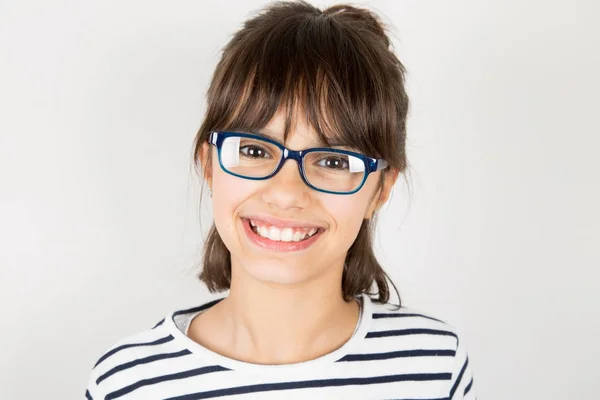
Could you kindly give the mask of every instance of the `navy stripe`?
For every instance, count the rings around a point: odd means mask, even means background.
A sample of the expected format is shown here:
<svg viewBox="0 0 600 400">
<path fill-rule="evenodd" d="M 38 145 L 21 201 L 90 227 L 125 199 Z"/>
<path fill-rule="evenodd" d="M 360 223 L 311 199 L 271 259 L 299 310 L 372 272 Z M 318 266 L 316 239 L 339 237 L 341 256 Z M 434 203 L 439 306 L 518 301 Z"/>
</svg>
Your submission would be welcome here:
<svg viewBox="0 0 600 400">
<path fill-rule="evenodd" d="M 165 320 L 164 318 L 158 322 L 152 329 L 154 329 L 163 324 Z"/>
<path fill-rule="evenodd" d="M 109 357 L 120 351 L 128 348 L 146 346 L 151 346 L 166 343 L 174 339 L 174 337 L 169 334 L 168 336 L 158 339 L 152 342 L 135 343 L 123 345 L 116 348 L 110 351 L 101 357 L 97 362 L 94 367 L 95 369 L 98 365 Z"/>
<path fill-rule="evenodd" d="M 373 319 L 393 318 L 414 317 L 419 317 L 428 319 L 443 323 L 445 322 L 429 316 L 427 316 L 422 314 L 412 313 L 373 313 L 372 315 Z"/>
<path fill-rule="evenodd" d="M 406 350 L 402 351 L 398 351 L 382 353 L 360 354 L 349 354 L 337 361 L 339 362 L 348 361 L 359 361 L 382 360 L 397 358 L 412 357 L 441 356 L 454 357 L 456 353 L 455 350 Z"/>
<path fill-rule="evenodd" d="M 86 390 L 85 395 L 87 400 L 93 400 L 92 396 L 91 395 L 88 390 Z"/>
<path fill-rule="evenodd" d="M 455 382 L 450 392 L 449 397 L 451 399 L 453 398 L 456 391 L 461 382 L 463 376 L 465 372 L 468 365 L 468 357 L 467 357 L 458 376 L 457 377 Z"/>
<path fill-rule="evenodd" d="M 96 380 L 96 384 L 100 384 L 104 380 L 118 372 L 131 368 L 137 365 L 145 364 L 160 360 L 169 359 L 175 358 L 191 354 L 191 351 L 185 349 L 179 352 L 171 353 L 167 353 L 154 355 L 143 358 L 138 359 L 125 363 L 119 365 L 113 368 L 102 375 Z"/>
<path fill-rule="evenodd" d="M 438 373 L 436 374 L 409 374 L 360 378 L 346 378 L 315 380 L 294 382 L 283 382 L 279 383 L 251 385 L 231 388 L 201 392 L 168 398 L 164 400 L 195 400 L 242 394 L 272 391 L 297 389 L 312 388 L 334 387 L 354 385 L 364 385 L 406 381 L 423 381 L 446 380 L 451 379 L 451 373 Z"/>
<path fill-rule="evenodd" d="M 184 314 L 194 313 L 202 311 L 213 306 L 223 300 L 223 298 L 219 298 L 208 303 L 202 305 L 187 309 L 177 311 L 172 314 L 173 319 L 177 316 Z"/>
<path fill-rule="evenodd" d="M 471 389 L 473 384 L 473 379 L 472 377 L 469 383 L 466 387 L 464 391 L 464 394 L 462 395 L 466 396 Z"/>
<path fill-rule="evenodd" d="M 434 335 L 451 336 L 457 338 L 456 334 L 452 332 L 443 330 L 423 329 L 417 328 L 419 329 L 411 329 L 393 330 L 381 331 L 369 332 L 366 336 L 366 338 L 375 338 L 395 336 L 401 336 L 417 334 L 425 334 Z"/>
<path fill-rule="evenodd" d="M 109 393 L 105 398 L 105 400 L 115 399 L 130 393 L 139 388 L 167 381 L 183 379 L 190 377 L 197 376 L 214 372 L 227 371 L 229 369 L 219 366 L 209 366 L 186 371 L 185 371 L 153 378 L 144 379 L 113 392 Z"/>
</svg>

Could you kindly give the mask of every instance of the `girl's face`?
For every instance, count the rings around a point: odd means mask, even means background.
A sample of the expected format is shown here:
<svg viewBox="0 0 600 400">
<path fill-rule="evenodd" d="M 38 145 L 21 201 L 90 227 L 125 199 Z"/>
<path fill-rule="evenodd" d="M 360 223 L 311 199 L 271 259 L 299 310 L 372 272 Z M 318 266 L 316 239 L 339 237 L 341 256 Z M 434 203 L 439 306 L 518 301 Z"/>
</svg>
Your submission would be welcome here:
<svg viewBox="0 0 600 400">
<path fill-rule="evenodd" d="M 307 186 L 300 176 L 297 164 L 294 160 L 287 160 L 279 172 L 270 179 L 257 181 L 249 180 L 233 176 L 223 171 L 219 165 L 216 148 L 205 142 L 200 159 L 205 160 L 208 151 L 212 151 L 212 165 L 206 170 L 206 178 L 212 189 L 213 216 L 218 233 L 231 253 L 232 275 L 244 275 L 271 284 L 299 285 L 328 277 L 339 284 L 347 251 L 354 241 L 364 218 L 370 218 L 377 207 L 378 184 L 381 171 L 371 173 L 361 190 L 351 195 L 338 195 L 319 192 Z M 285 145 L 291 149 L 300 150 L 320 145 L 317 134 L 301 117 L 291 130 Z M 279 111 L 262 131 L 283 144 L 285 115 Z M 380 204 L 386 201 L 398 173 L 389 173 L 382 190 Z M 313 232 L 319 228 L 314 236 L 304 241 L 272 241 L 279 236 L 297 239 Z"/>
</svg>

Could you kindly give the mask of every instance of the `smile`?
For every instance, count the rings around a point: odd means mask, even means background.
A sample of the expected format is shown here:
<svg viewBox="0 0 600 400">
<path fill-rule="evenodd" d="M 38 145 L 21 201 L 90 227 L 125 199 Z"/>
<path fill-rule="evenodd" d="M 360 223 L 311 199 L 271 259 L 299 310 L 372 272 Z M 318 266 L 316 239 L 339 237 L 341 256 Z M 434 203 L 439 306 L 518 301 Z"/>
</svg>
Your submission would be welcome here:
<svg viewBox="0 0 600 400">
<path fill-rule="evenodd" d="M 247 236 L 253 243 L 263 248 L 278 251 L 296 251 L 305 249 L 312 245 L 326 229 L 319 227 L 292 227 L 274 226 L 265 221 L 242 218 L 242 222 Z"/>
<path fill-rule="evenodd" d="M 267 238 L 273 241 L 277 241 L 290 242 L 290 241 L 299 242 L 313 236 L 318 230 L 318 228 L 290 228 L 292 227 L 281 228 L 273 226 L 269 226 L 253 220 L 249 220 L 252 231 L 265 238 Z"/>
</svg>

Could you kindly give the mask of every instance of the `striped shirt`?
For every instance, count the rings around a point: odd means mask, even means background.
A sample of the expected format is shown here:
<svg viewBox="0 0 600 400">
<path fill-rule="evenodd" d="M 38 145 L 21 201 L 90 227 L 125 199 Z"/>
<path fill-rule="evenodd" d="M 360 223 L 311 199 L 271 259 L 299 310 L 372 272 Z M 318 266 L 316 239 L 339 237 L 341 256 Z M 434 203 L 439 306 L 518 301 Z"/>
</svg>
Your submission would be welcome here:
<svg viewBox="0 0 600 400">
<path fill-rule="evenodd" d="M 87 399 L 103 399 L 152 400 L 156 399 L 187 400 L 222 398 L 229 399 L 312 399 L 417 399 L 440 400 L 456 399 L 475 400 L 473 380 L 466 352 L 453 328 L 440 320 L 404 307 L 397 309 L 392 305 L 374 302 L 365 294 L 359 296 L 361 313 L 354 335 L 340 348 L 319 358 L 301 363 L 278 365 L 263 365 L 247 363 L 228 358 L 199 345 L 186 335 L 191 319 L 221 300 L 216 300 L 198 307 L 172 312 L 152 328 L 126 338 L 115 344 L 98 360 L 93 369 L 85 395 Z"/>
</svg>

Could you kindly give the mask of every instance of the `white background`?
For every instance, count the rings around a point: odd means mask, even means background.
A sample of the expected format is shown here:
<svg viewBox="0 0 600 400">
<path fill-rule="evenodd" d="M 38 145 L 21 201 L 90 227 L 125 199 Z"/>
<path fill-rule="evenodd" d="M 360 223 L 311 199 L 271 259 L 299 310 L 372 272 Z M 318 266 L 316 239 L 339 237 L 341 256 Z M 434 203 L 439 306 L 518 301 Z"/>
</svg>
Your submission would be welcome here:
<svg viewBox="0 0 600 400">
<path fill-rule="evenodd" d="M 397 54 L 406 66 L 411 105 L 407 150 L 412 167 L 411 194 L 401 180 L 380 219 L 378 253 L 400 289 L 406 305 L 432 313 L 456 326 L 468 346 L 479 399 L 597 399 L 600 386 L 599 356 L 600 180 L 599 149 L 600 37 L 598 1 L 448 1 L 398 0 L 366 2 L 390 24 Z M 205 92 L 221 48 L 249 14 L 266 3 L 261 1 L 0 1 L 0 336 L 0 399 L 80 399 L 95 360 L 116 340 L 154 325 L 168 310 L 200 304 L 210 297 L 195 278 L 202 240 L 197 215 L 199 184 L 190 166 L 192 141 L 203 114 Z M 204 227 L 210 224 L 208 199 L 206 195 Z"/>
</svg>

